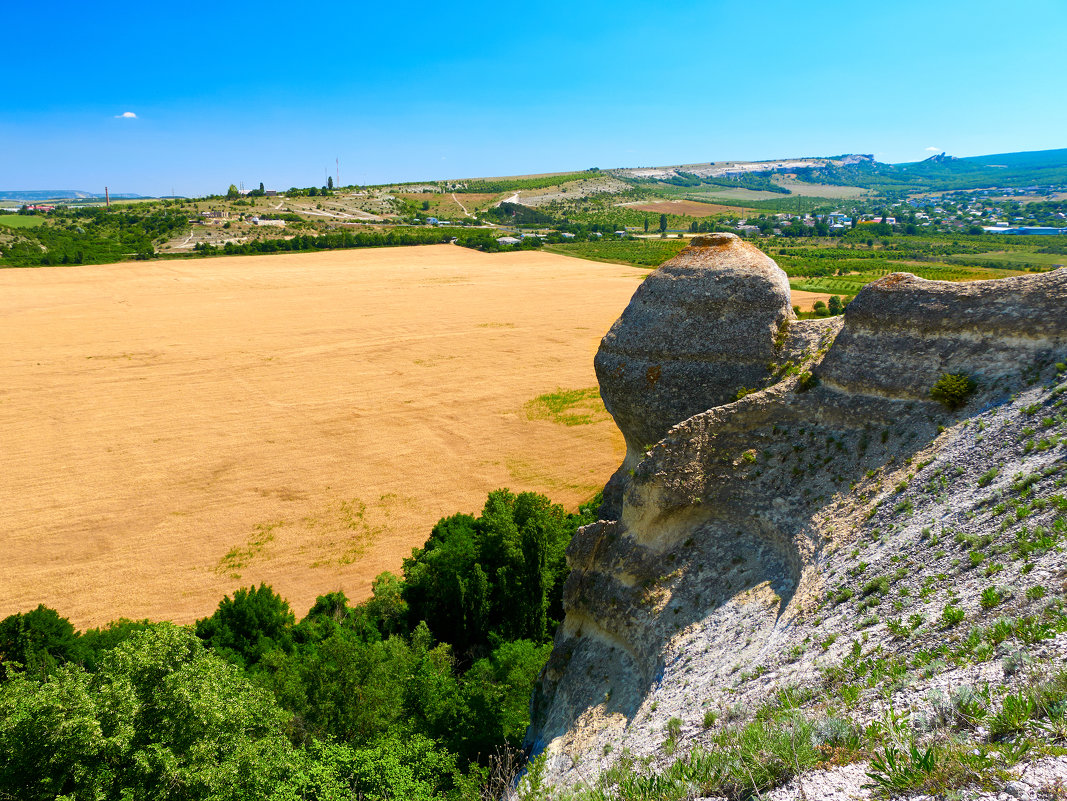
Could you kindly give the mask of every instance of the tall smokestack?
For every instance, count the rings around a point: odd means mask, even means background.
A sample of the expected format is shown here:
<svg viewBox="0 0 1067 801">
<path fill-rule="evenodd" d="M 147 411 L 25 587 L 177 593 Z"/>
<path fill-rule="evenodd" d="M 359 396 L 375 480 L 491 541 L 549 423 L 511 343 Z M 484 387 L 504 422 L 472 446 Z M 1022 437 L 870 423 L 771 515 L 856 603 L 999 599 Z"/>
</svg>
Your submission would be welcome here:
<svg viewBox="0 0 1067 801">
<path fill-rule="evenodd" d="M 106 185 L 105 190 L 106 205 L 108 208 L 110 207 L 109 190 L 107 186 Z"/>
</svg>

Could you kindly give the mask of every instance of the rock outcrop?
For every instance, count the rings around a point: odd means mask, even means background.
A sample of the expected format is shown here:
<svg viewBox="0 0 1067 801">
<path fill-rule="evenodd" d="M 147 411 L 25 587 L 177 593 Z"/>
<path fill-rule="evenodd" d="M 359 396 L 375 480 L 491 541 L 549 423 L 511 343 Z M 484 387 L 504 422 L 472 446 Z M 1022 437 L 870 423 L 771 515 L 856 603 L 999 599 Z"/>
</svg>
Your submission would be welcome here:
<svg viewBox="0 0 1067 801">
<path fill-rule="evenodd" d="M 595 362 L 604 402 L 627 439 L 627 460 L 608 485 L 600 522 L 580 530 L 567 552 L 572 571 L 565 587 L 565 617 L 535 697 L 527 745 L 533 754 L 547 750 L 550 775 L 563 782 L 576 780 L 571 767 L 584 759 L 584 778 L 613 759 L 606 756 L 613 744 L 637 754 L 655 752 L 641 733 L 672 715 L 698 728 L 702 711 L 738 689 L 738 677 L 779 668 L 785 654 L 808 647 L 796 638 L 827 594 L 827 568 L 842 558 L 842 546 L 869 529 L 889 491 L 871 478 L 902 474 L 904 486 L 940 458 L 972 416 L 1010 407 L 1010 395 L 1067 353 L 1067 270 L 968 284 L 926 281 L 907 274 L 892 274 L 860 291 L 842 318 L 796 321 L 790 311 L 788 281 L 771 260 L 734 236 L 704 236 L 649 277 L 603 341 Z M 960 411 L 950 412 L 930 398 L 931 387 L 944 373 L 966 373 L 979 389 Z M 1063 460 L 1059 444 L 1041 458 Z M 932 454 L 922 468 L 912 466 L 923 452 Z M 794 659 L 801 674 L 813 665 Z M 985 463 L 978 457 L 959 474 Z"/>
<path fill-rule="evenodd" d="M 740 392 L 758 387 L 767 376 L 767 364 L 776 359 L 792 314 L 788 279 L 775 263 L 757 248 L 731 233 L 717 233 L 694 238 L 691 245 L 654 272 L 640 285 L 627 308 L 602 340 L 594 364 L 604 403 L 625 438 L 627 450 L 624 462 L 609 485 L 605 513 L 618 512 L 620 486 L 651 445 L 663 438 L 672 426 L 704 410 L 735 400 Z"/>
</svg>

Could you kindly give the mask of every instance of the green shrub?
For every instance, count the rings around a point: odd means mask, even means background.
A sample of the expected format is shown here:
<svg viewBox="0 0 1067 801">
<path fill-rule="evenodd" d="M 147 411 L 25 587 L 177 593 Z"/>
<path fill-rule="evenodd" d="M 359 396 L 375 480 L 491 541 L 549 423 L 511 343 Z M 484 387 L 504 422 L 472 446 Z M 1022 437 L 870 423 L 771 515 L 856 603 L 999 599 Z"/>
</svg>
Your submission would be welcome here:
<svg viewBox="0 0 1067 801">
<path fill-rule="evenodd" d="M 809 371 L 800 372 L 797 388 L 797 392 L 805 392 L 815 387 L 819 384 L 819 379 Z"/>
<path fill-rule="evenodd" d="M 886 576 L 879 576 L 868 581 L 862 588 L 862 595 L 866 597 L 874 594 L 883 595 L 889 591 L 889 578 Z"/>
<path fill-rule="evenodd" d="M 955 410 L 962 407 L 977 387 L 977 383 L 969 376 L 962 374 L 946 374 L 941 376 L 931 389 L 930 394 L 931 399 L 940 402 L 949 410 Z"/>
<path fill-rule="evenodd" d="M 957 625 L 964 620 L 965 614 L 963 610 L 952 605 L 948 605 L 943 610 L 941 618 L 946 628 L 951 628 Z"/>
<path fill-rule="evenodd" d="M 995 586 L 989 586 L 982 591 L 980 599 L 980 604 L 983 609 L 988 610 L 993 608 L 1001 603 L 1003 599 L 1002 593 Z"/>
</svg>

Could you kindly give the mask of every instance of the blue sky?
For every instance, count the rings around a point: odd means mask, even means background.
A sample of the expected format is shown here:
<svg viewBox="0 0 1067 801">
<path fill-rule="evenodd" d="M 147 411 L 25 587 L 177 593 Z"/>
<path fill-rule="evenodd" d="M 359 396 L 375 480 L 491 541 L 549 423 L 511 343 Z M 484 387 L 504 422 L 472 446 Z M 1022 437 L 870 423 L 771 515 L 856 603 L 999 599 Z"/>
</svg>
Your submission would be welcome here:
<svg viewBox="0 0 1067 801">
<path fill-rule="evenodd" d="M 865 152 L 890 162 L 921 160 L 934 148 L 960 156 L 1067 147 L 1067 81 L 1062 63 L 1067 37 L 1067 1 L 936 2 L 600 2 L 451 3 L 267 2 L 228 4 L 85 3 L 61 0 L 48 4 L 6 3 L 0 98 L 0 189 L 60 189 L 190 195 L 225 191 L 230 182 L 278 189 L 322 183 L 339 158 L 342 183 L 367 183 L 723 160 Z"/>
</svg>

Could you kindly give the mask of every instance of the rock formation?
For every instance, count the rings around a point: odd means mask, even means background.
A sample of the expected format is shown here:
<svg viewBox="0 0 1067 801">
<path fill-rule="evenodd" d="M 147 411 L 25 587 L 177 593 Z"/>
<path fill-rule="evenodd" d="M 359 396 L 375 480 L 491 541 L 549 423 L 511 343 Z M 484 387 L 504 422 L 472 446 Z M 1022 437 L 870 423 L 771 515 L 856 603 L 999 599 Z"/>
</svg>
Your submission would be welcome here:
<svg viewBox="0 0 1067 801">
<path fill-rule="evenodd" d="M 603 401 L 626 439 L 627 455 L 609 488 L 607 510 L 617 511 L 619 497 L 615 490 L 651 445 L 660 440 L 672 426 L 709 408 L 735 400 L 739 391 L 757 387 L 767 375 L 766 365 L 775 359 L 781 344 L 781 334 L 792 317 L 788 279 L 770 258 L 732 233 L 717 233 L 694 238 L 691 246 L 656 270 L 641 284 L 625 311 L 604 337 L 594 362 Z"/>
<path fill-rule="evenodd" d="M 767 256 L 730 234 L 704 236 L 648 277 L 603 341 L 595 363 L 605 404 L 627 440 L 627 459 L 608 485 L 600 521 L 579 531 L 567 553 L 572 570 L 563 593 L 566 615 L 534 699 L 527 745 L 533 754 L 547 750 L 550 776 L 573 782 L 572 766 L 585 759 L 584 777 L 609 763 L 612 743 L 638 754 L 656 751 L 646 733 L 671 715 L 698 729 L 702 710 L 741 690 L 738 677 L 786 665 L 783 654 L 809 647 L 797 638 L 826 596 L 828 570 L 842 570 L 842 544 L 869 532 L 889 491 L 881 478 L 901 474 L 904 487 L 938 467 L 969 418 L 1011 407 L 1010 393 L 1025 386 L 1025 370 L 1037 375 L 1067 352 L 1067 270 L 968 284 L 926 281 L 907 274 L 892 274 L 862 289 L 841 318 L 796 321 L 791 313 L 787 277 Z M 932 385 L 945 373 L 966 373 L 979 389 L 961 410 L 950 412 L 929 397 Z M 817 662 L 800 659 L 789 670 L 812 673 Z M 960 470 L 960 476 L 989 461 L 982 455 Z M 935 454 L 920 468 L 912 462 L 924 451 Z M 1041 458 L 1063 459 L 1058 445 Z M 828 645 L 825 660 L 839 655 Z"/>
</svg>

